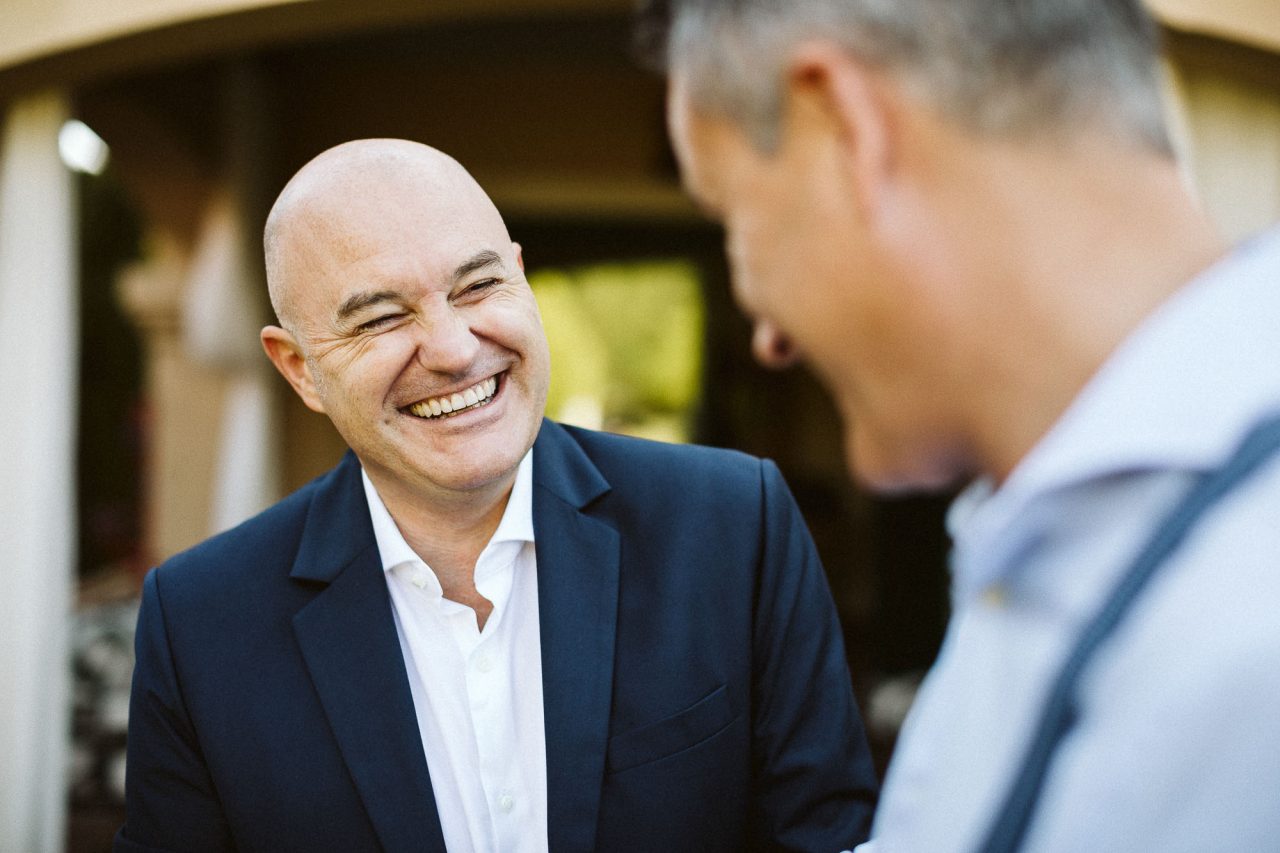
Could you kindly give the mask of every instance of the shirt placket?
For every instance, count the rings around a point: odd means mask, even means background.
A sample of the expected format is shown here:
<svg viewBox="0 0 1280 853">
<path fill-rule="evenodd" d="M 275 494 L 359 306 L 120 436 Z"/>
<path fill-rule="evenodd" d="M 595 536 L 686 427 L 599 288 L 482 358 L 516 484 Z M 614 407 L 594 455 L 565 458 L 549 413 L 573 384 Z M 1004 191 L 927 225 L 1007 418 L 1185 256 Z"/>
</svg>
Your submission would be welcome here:
<svg viewBox="0 0 1280 853">
<path fill-rule="evenodd" d="M 472 631 L 474 643 L 466 653 L 466 674 L 469 699 L 483 786 L 496 850 L 509 851 L 518 849 L 520 841 L 519 818 L 524 803 L 518 777 L 518 747 L 511 726 L 512 709 L 517 698 L 509 694 L 511 661 L 506 656 L 503 620 L 506 602 L 509 597 L 515 558 L 510 549 L 497 548 L 485 552 L 477 563 L 477 576 L 493 577 L 502 588 L 502 594 L 492 596 L 494 607 L 483 632 Z M 495 558 L 505 564 L 500 569 L 493 566 Z"/>
</svg>

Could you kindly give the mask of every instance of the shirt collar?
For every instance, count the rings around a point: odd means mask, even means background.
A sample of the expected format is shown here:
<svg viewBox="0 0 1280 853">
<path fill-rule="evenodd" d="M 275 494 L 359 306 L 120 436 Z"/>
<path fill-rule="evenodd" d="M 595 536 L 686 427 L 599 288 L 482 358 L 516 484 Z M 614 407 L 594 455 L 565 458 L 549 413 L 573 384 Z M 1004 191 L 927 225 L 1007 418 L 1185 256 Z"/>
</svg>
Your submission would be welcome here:
<svg viewBox="0 0 1280 853">
<path fill-rule="evenodd" d="M 1276 288 L 1275 273 L 1280 267 L 1280 228 L 1241 245 L 1187 284 L 1149 315 L 1113 353 L 1049 431 L 997 489 L 984 477 L 959 495 L 946 519 L 959 557 L 955 566 L 957 592 L 984 587 L 1012 567 L 1001 557 L 1012 527 L 1034 525 L 1036 505 L 1043 496 L 1084 482 L 1119 473 L 1158 470 L 1207 471 L 1222 463 L 1262 412 L 1280 407 L 1280 336 L 1274 332 L 1280 312 L 1280 288 Z M 981 566 L 964 559 L 966 553 L 981 556 Z"/>
<path fill-rule="evenodd" d="M 532 508 L 532 447 L 518 465 L 515 480 L 503 515 L 495 532 L 486 546 L 486 550 L 501 542 L 534 542 L 534 530 Z M 407 562 L 423 562 L 405 540 L 362 466 L 361 475 L 383 571 L 389 571 Z"/>
<path fill-rule="evenodd" d="M 500 542 L 527 542 L 531 543 L 535 541 L 532 506 L 533 470 L 533 450 L 531 447 L 517 468 L 516 478 L 503 516 L 490 541 L 490 545 Z"/>
</svg>

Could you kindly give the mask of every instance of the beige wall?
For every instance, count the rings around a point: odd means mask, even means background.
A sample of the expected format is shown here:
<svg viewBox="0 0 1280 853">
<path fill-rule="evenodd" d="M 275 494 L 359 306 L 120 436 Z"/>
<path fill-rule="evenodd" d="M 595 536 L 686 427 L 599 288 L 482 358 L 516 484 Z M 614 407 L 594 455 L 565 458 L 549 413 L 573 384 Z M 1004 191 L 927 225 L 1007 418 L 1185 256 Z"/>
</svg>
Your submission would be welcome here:
<svg viewBox="0 0 1280 853">
<path fill-rule="evenodd" d="M 1146 0 L 1146 4 L 1166 26 L 1179 31 L 1212 36 L 1275 51 L 1280 49 L 1280 4 L 1275 0 Z"/>
<path fill-rule="evenodd" d="M 1170 75 L 1176 144 L 1190 180 L 1208 212 L 1229 239 L 1240 240 L 1280 220 L 1280 55 L 1201 37 L 1174 36 L 1167 41 L 1167 65 Z"/>
<path fill-rule="evenodd" d="M 170 0 L 163 2 L 143 0 L 4 0 L 4 40 L 0 44 L 0 68 L 137 32 L 185 23 L 197 19 L 301 2 L 310 0 Z"/>
<path fill-rule="evenodd" d="M 297 34 L 308 31 L 439 18 L 563 10 L 594 12 L 627 9 L 629 0 L 381 0 L 110 0 L 4 0 L 4 37 L 0 44 L 0 71 L 38 60 L 146 33 L 174 32 L 197 22 L 216 20 L 234 23 L 233 30 L 250 39 L 253 29 L 236 18 L 288 24 L 282 32 Z M 1280 19 L 1275 0 L 1146 0 L 1147 5 L 1167 26 L 1183 31 L 1207 34 L 1272 49 L 1280 49 Z M 199 46 L 192 42 L 188 49 L 198 52 Z"/>
<path fill-rule="evenodd" d="M 288 44 L 313 38 L 451 20 L 526 17 L 568 12 L 589 15 L 630 12 L 632 0 L 109 0 L 1 0 L 0 101 L 41 86 L 71 85 L 163 65 L 226 55 L 233 52 Z"/>
</svg>

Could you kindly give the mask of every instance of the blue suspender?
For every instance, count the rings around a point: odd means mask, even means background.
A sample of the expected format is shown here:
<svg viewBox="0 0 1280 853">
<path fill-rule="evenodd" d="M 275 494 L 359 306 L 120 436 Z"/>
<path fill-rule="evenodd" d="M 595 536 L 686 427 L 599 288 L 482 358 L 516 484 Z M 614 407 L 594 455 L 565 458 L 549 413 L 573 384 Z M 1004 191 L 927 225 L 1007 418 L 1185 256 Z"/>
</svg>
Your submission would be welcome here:
<svg viewBox="0 0 1280 853">
<path fill-rule="evenodd" d="M 1111 593 L 1104 606 L 1087 625 L 1054 682 L 1030 746 L 987 837 L 979 849 L 980 853 L 1013 853 L 1019 849 L 1028 828 L 1056 748 L 1074 724 L 1077 715 L 1075 692 L 1081 675 L 1098 650 L 1129 611 L 1153 575 L 1182 542 L 1204 514 L 1280 450 L 1280 416 L 1272 416 L 1254 427 L 1225 465 L 1213 472 L 1203 475 L 1187 495 L 1166 518 Z"/>
</svg>

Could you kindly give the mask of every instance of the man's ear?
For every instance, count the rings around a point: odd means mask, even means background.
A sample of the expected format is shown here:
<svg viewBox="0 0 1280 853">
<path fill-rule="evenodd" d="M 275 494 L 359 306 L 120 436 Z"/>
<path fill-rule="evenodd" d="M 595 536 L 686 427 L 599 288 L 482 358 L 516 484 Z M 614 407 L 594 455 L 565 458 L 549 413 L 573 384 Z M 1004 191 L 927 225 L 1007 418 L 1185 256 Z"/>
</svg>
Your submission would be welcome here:
<svg viewBox="0 0 1280 853">
<path fill-rule="evenodd" d="M 261 330 L 260 338 L 265 352 L 276 368 L 290 384 L 308 408 L 320 413 L 326 412 L 311 374 L 310 366 L 304 356 L 295 338 L 286 330 L 278 326 L 268 325 Z"/>
<path fill-rule="evenodd" d="M 834 147 L 835 166 L 848 178 L 848 188 L 862 216 L 872 215 L 894 165 L 896 89 L 883 74 L 851 56 L 839 46 L 827 41 L 808 41 L 800 44 L 793 50 L 786 74 L 787 121 L 807 124 L 829 134 Z"/>
<path fill-rule="evenodd" d="M 517 242 L 513 241 L 512 245 L 516 261 L 520 270 L 523 272 L 525 269 L 522 252 L 522 246 Z"/>
</svg>

